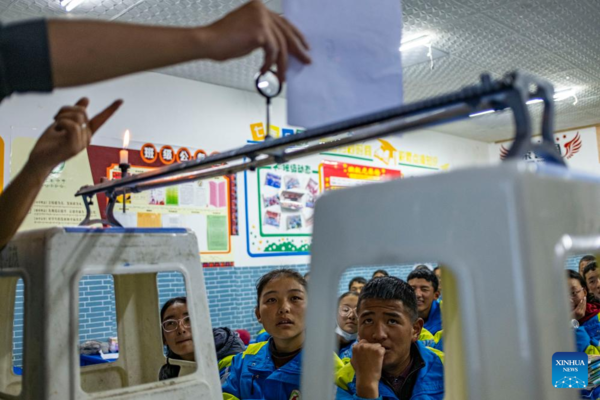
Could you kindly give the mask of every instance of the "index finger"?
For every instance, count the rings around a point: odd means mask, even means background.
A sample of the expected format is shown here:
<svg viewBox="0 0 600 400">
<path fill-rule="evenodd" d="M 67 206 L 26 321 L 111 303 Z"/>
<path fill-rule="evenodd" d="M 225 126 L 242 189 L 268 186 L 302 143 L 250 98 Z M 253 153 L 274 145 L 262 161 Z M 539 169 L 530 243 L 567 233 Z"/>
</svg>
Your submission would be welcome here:
<svg viewBox="0 0 600 400">
<path fill-rule="evenodd" d="M 115 101 L 110 105 L 90 120 L 88 125 L 93 135 L 115 112 L 116 112 L 123 103 L 123 100 L 120 99 Z"/>
<path fill-rule="evenodd" d="M 85 97 L 84 97 L 77 101 L 78 102 L 74 105 L 79 106 L 80 106 L 86 109 L 89 104 L 89 99 Z"/>
</svg>

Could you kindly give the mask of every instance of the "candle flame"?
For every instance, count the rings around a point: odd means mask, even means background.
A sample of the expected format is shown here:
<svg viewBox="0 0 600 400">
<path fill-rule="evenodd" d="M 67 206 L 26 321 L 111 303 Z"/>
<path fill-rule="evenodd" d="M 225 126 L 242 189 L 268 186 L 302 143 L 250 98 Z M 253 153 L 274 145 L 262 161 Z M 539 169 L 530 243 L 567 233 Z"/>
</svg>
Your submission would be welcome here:
<svg viewBox="0 0 600 400">
<path fill-rule="evenodd" d="M 130 141 L 130 131 L 128 130 L 126 130 L 123 137 L 123 148 L 126 149 L 127 149 Z"/>
</svg>

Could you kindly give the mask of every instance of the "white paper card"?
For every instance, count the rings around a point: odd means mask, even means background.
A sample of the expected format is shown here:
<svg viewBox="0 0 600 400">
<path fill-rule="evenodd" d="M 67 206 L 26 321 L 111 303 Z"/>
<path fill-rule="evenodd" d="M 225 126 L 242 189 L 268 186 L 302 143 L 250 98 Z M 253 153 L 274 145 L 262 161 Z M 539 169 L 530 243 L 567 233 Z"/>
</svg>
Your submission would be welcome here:
<svg viewBox="0 0 600 400">
<path fill-rule="evenodd" d="M 403 100 L 401 57 L 399 50 L 402 30 L 401 0 L 284 0 L 284 15 L 304 33 L 311 47 L 310 54 L 313 64 L 305 66 L 292 57 L 287 73 L 288 125 L 310 128 L 340 121 L 401 105 Z"/>
</svg>

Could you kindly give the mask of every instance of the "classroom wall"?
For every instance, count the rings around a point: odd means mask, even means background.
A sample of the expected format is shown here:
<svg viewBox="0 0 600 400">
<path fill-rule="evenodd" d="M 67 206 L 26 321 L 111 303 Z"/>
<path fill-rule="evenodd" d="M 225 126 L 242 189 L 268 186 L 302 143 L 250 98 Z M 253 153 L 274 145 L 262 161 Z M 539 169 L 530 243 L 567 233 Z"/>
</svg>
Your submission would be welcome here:
<svg viewBox="0 0 600 400">
<path fill-rule="evenodd" d="M 201 148 L 210 151 L 221 151 L 244 145 L 250 137 L 249 123 L 264 121 L 265 99 L 254 93 L 192 81 L 155 73 L 142 73 L 130 77 L 74 89 L 58 90 L 51 94 L 16 95 L 3 101 L 0 111 L 0 136 L 6 141 L 4 183 L 9 181 L 10 139 L 18 137 L 39 137 L 62 105 L 74 103 L 81 96 L 88 96 L 91 101 L 89 114 L 93 115 L 116 98 L 124 98 L 125 104 L 94 138 L 93 144 L 120 147 L 124 128 L 131 131 L 133 141 Z M 240 235 L 232 239 L 236 255 L 235 267 L 221 268 L 208 268 L 204 269 L 212 325 L 246 329 L 254 335 L 260 328 L 254 317 L 255 284 L 259 277 L 273 268 L 290 267 L 303 273 L 308 270 L 309 257 L 269 258 L 252 258 L 247 255 L 244 231 L 244 208 L 239 207 Z M 81 285 L 80 340 L 104 340 L 115 335 L 114 296 L 110 276 L 85 277 Z M 400 139 L 401 145 L 421 154 L 435 154 L 446 160 L 446 169 L 489 163 L 489 144 L 428 131 L 403 135 Z M 182 278 L 168 273 L 158 278 L 161 304 L 167 299 L 184 293 Z M 18 292 L 15 325 L 15 364 L 20 365 L 22 350 L 22 285 Z M 278 126 L 287 126 L 285 119 L 286 99 L 274 99 L 271 122 Z M 348 271 L 341 279 L 339 293 L 345 291 L 350 278 L 359 275 L 370 277 L 375 268 L 359 268 Z M 388 267 L 391 274 L 404 279 L 413 266 Z M 243 205 L 244 198 L 238 200 Z"/>
</svg>

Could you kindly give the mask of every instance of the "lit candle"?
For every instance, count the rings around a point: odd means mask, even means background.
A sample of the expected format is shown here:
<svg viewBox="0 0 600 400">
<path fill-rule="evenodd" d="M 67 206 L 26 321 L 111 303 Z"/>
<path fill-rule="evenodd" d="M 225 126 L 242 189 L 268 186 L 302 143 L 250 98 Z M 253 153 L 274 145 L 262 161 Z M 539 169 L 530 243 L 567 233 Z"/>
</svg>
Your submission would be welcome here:
<svg viewBox="0 0 600 400">
<path fill-rule="evenodd" d="M 123 143 L 123 149 L 119 151 L 120 164 L 128 164 L 128 152 L 127 148 L 129 144 L 130 138 L 130 134 L 129 130 L 126 130 L 124 134 Z"/>
</svg>

